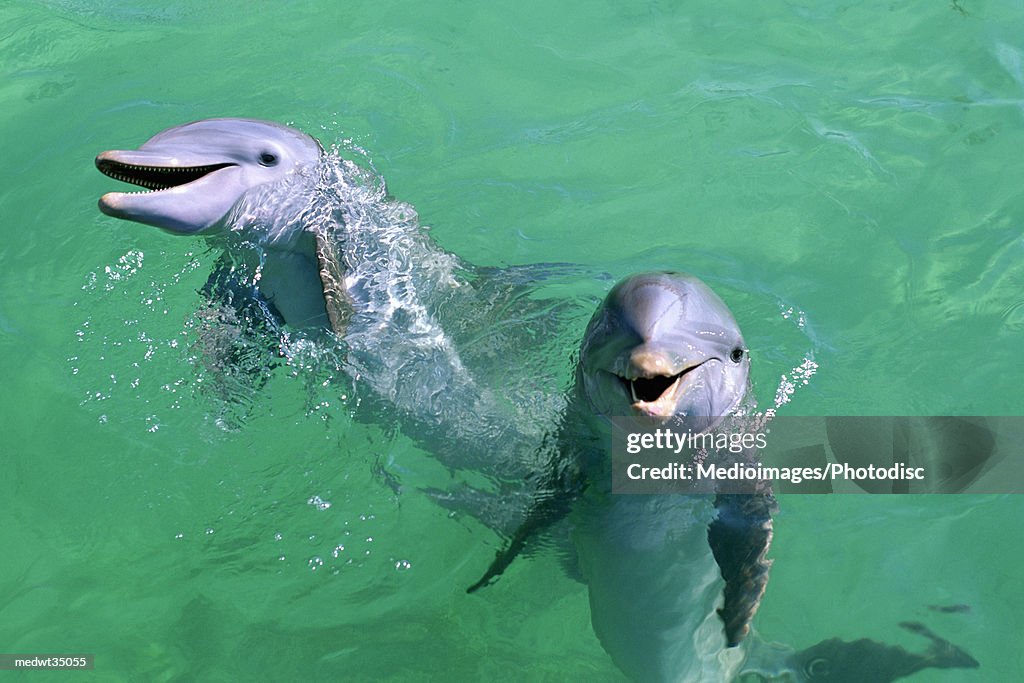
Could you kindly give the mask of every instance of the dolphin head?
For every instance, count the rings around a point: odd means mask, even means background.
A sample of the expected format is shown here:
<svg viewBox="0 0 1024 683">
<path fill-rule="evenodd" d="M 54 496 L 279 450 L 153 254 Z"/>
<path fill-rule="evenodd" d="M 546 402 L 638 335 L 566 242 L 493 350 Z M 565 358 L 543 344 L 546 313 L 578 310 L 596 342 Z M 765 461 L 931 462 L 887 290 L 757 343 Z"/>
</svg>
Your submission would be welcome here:
<svg viewBox="0 0 1024 683">
<path fill-rule="evenodd" d="M 604 416 L 639 416 L 666 419 L 675 416 L 702 417 L 720 417 L 732 414 L 749 389 L 749 361 L 747 349 L 737 324 L 723 301 L 697 277 L 681 273 L 654 272 L 634 275 L 618 283 L 607 296 L 590 321 L 582 343 L 577 385 L 596 412 Z"/>
<path fill-rule="evenodd" d="M 147 189 L 141 192 L 109 192 L 99 200 L 99 208 L 105 214 L 154 226 L 179 234 L 195 234 L 217 224 L 248 189 L 280 180 L 300 166 L 316 164 L 323 151 L 317 140 L 299 131 L 276 123 L 241 118 L 220 118 L 199 121 L 167 129 L 151 138 L 136 150 L 102 152 L 96 159 L 96 167 L 106 175 Z"/>
</svg>

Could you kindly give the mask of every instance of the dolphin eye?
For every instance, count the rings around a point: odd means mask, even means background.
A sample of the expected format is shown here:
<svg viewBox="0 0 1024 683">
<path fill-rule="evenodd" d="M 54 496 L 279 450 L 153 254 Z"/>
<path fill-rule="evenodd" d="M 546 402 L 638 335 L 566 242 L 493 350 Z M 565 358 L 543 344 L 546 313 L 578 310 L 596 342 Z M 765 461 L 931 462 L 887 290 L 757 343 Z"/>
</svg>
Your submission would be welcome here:
<svg viewBox="0 0 1024 683">
<path fill-rule="evenodd" d="M 259 157 L 259 163 L 264 166 L 275 166 L 278 162 L 278 158 L 275 154 L 268 152 L 262 152 Z"/>
<path fill-rule="evenodd" d="M 743 358 L 745 353 L 744 349 L 738 347 L 733 349 L 730 355 L 731 362 L 737 363 L 741 362 Z"/>
<path fill-rule="evenodd" d="M 807 664 L 804 671 L 811 677 L 821 677 L 829 675 L 831 671 L 830 662 L 824 658 L 816 658 Z"/>
</svg>

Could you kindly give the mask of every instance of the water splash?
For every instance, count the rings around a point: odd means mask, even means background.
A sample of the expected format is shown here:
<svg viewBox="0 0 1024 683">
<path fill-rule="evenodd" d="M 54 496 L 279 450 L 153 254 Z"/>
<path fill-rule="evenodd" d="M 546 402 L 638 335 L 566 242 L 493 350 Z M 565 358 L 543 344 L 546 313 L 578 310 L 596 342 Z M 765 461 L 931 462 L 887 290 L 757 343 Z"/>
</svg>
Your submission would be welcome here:
<svg viewBox="0 0 1024 683">
<path fill-rule="evenodd" d="M 808 386 L 819 369 L 814 350 L 810 349 L 804 353 L 799 363 L 786 373 L 782 374 L 775 392 L 772 406 L 766 409 L 759 418 L 759 425 L 764 426 L 773 419 L 781 407 L 791 402 L 799 388 Z M 806 331 L 808 324 L 807 313 L 801 309 L 790 305 L 780 304 L 779 307 L 782 318 L 793 323 L 802 331 Z"/>
</svg>

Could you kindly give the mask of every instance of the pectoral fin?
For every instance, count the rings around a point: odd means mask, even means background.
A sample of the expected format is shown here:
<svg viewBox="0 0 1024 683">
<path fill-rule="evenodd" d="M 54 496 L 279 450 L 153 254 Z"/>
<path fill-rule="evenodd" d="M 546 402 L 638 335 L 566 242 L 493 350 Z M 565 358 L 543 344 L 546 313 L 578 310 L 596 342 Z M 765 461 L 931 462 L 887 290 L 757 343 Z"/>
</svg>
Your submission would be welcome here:
<svg viewBox="0 0 1024 683">
<path fill-rule="evenodd" d="M 728 647 L 736 647 L 748 634 L 751 621 L 758 608 L 765 591 L 772 561 L 767 558 L 773 532 L 771 515 L 776 508 L 774 496 L 769 493 L 755 494 L 718 494 L 714 502 L 719 515 L 708 527 L 708 541 L 725 582 L 723 606 L 717 611 L 723 622 Z"/>
<path fill-rule="evenodd" d="M 332 329 L 339 338 L 343 336 L 352 310 L 351 301 L 346 292 L 344 284 L 344 266 L 341 260 L 332 236 L 318 231 L 315 234 L 317 263 L 329 320 Z"/>
</svg>

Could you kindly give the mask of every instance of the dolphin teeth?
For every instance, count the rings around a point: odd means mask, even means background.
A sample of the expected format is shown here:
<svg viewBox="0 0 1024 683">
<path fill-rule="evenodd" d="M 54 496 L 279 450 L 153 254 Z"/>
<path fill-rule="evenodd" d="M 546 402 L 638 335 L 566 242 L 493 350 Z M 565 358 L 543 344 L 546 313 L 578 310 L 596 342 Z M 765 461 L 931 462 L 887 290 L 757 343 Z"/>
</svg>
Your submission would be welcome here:
<svg viewBox="0 0 1024 683">
<path fill-rule="evenodd" d="M 225 163 L 186 167 L 166 167 L 135 165 L 120 162 L 109 159 L 97 159 L 96 166 L 104 174 L 117 180 L 146 188 L 150 191 L 158 191 L 187 184 L 217 170 L 236 165 L 232 163 Z"/>
</svg>

